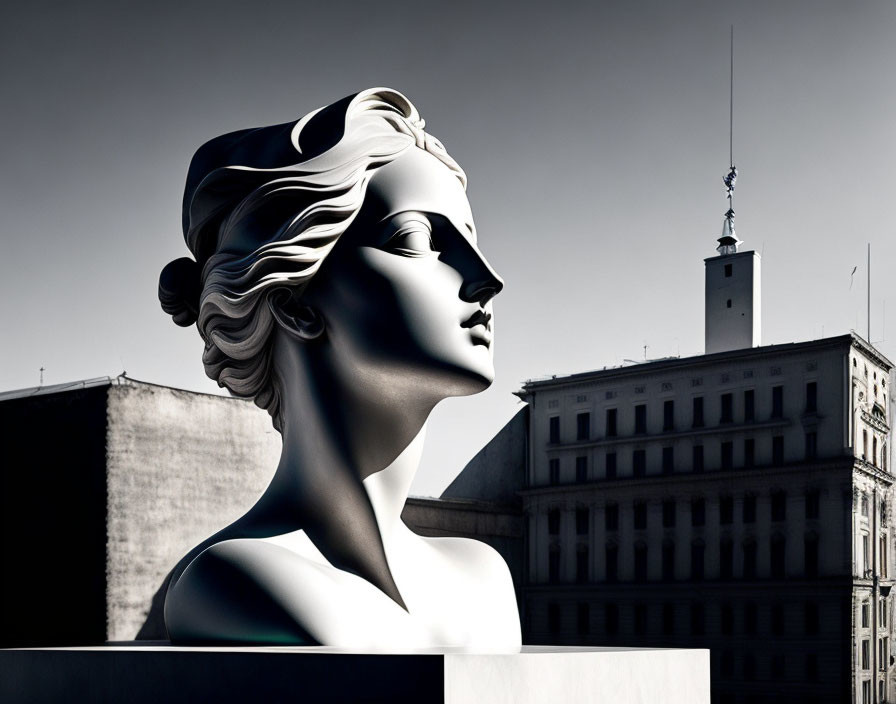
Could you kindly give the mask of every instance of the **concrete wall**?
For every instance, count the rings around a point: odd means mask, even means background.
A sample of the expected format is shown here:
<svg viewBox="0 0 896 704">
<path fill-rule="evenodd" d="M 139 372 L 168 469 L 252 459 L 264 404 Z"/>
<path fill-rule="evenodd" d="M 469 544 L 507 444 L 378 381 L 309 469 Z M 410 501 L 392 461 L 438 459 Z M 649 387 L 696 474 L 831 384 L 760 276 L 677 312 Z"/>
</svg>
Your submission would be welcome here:
<svg viewBox="0 0 896 704">
<path fill-rule="evenodd" d="M 195 393 L 149 384 L 130 383 L 109 388 L 107 458 L 107 615 L 109 640 L 131 640 L 141 631 L 141 638 L 164 638 L 160 609 L 165 593 L 157 594 L 168 572 L 194 546 L 241 515 L 251 507 L 269 483 L 279 459 L 280 437 L 273 429 L 268 414 L 249 401 Z M 151 621 L 143 628 L 154 599 Z"/>
</svg>

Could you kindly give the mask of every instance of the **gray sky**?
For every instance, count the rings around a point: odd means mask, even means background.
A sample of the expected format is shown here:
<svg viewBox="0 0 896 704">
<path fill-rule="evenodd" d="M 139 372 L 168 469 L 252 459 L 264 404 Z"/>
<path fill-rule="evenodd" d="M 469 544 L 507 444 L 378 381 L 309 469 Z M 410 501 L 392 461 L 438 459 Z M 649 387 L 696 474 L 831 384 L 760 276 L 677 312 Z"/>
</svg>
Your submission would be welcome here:
<svg viewBox="0 0 896 704">
<path fill-rule="evenodd" d="M 157 273 L 167 261 L 186 254 L 180 227 L 182 189 L 189 160 L 200 143 L 227 130 L 284 122 L 367 86 L 385 85 L 405 92 L 469 176 L 469 193 L 483 249 L 508 285 L 496 302 L 498 380 L 487 393 L 442 404 L 432 419 L 427 453 L 413 492 L 436 495 L 518 408 L 512 393 L 525 378 L 597 368 L 644 356 L 691 355 L 703 352 L 703 258 L 712 256 L 727 205 L 721 180 L 728 166 L 728 31 L 736 24 L 735 159 L 740 171 L 736 199 L 738 236 L 763 254 L 763 343 L 789 342 L 865 330 L 865 246 L 872 242 L 872 340 L 892 359 L 896 354 L 896 293 L 896 243 L 888 205 L 896 178 L 896 41 L 896 2 L 603 2 L 552 4 L 451 2 L 293 2 L 71 3 L 49 9 L 39 2 L 7 7 L 0 32 L 0 133 L 4 135 L 0 181 L 0 325 L 0 391 L 36 385 L 41 364 L 48 384 L 126 372 L 137 379 L 208 392 L 218 389 L 204 374 L 198 333 L 176 327 L 157 305 Z"/>
</svg>

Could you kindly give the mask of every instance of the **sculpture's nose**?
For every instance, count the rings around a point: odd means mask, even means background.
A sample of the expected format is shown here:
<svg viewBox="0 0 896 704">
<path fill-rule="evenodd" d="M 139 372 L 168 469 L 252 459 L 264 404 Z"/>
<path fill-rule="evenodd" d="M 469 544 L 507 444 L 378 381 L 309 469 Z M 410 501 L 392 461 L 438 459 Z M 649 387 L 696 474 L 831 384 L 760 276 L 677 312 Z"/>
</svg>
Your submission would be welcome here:
<svg viewBox="0 0 896 704">
<path fill-rule="evenodd" d="M 473 260 L 470 264 L 470 271 L 465 273 L 461 296 L 464 300 L 478 303 L 483 306 L 503 289 L 504 281 L 492 267 L 480 252 L 474 249 L 471 253 Z"/>
</svg>

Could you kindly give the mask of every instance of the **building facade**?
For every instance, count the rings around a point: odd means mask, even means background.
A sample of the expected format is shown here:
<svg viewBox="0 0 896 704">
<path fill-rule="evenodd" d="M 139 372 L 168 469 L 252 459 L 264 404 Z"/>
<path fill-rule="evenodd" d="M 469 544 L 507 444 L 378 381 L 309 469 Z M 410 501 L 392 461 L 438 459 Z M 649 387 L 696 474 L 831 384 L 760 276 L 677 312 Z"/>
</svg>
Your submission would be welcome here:
<svg viewBox="0 0 896 704">
<path fill-rule="evenodd" d="M 893 478 L 890 472 L 889 390 L 891 363 L 862 339 L 853 334 L 810 342 L 739 349 L 528 382 L 519 394 L 529 405 L 527 487 L 521 492 L 527 523 L 527 562 L 523 587 L 524 642 L 539 643 L 711 648 L 714 701 L 827 701 L 884 702 L 896 698 L 896 675 L 890 655 Z"/>
</svg>

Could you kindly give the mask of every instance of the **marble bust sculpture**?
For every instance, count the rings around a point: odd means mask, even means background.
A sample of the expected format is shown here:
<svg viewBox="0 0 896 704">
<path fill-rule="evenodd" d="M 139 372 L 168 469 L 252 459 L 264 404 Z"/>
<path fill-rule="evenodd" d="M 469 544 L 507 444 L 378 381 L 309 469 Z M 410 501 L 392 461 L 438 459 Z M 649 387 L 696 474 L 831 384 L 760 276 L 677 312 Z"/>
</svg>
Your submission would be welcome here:
<svg viewBox="0 0 896 704">
<path fill-rule="evenodd" d="M 242 517 L 193 549 L 174 568 L 164 605 L 165 622 L 173 643 L 318 644 L 379 651 L 442 647 L 513 651 L 520 646 L 520 626 L 510 573 L 498 553 L 477 540 L 417 537 L 399 518 L 420 459 L 428 415 L 442 399 L 484 391 L 494 379 L 492 300 L 504 284 L 479 251 L 463 171 L 431 135 L 409 99 L 394 90 L 376 87 L 342 99 L 295 122 L 232 133 L 209 141 L 194 156 L 187 178 L 183 209 L 185 240 L 194 257 L 171 262 L 160 275 L 159 295 L 163 307 L 180 326 L 195 323 L 205 343 L 203 359 L 208 375 L 237 396 L 251 398 L 269 412 L 282 438 L 282 457 L 267 491 Z"/>
</svg>

